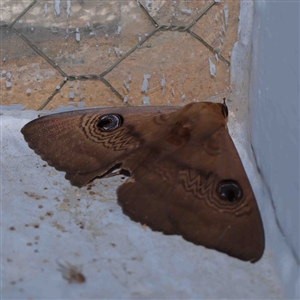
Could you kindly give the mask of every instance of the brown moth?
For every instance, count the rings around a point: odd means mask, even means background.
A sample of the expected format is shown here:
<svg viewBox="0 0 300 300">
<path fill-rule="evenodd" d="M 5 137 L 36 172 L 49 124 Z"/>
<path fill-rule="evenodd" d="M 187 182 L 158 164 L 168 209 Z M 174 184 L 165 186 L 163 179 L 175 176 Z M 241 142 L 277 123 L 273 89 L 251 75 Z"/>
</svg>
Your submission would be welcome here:
<svg viewBox="0 0 300 300">
<path fill-rule="evenodd" d="M 262 222 L 254 194 L 236 149 L 227 130 L 226 123 L 228 111 L 225 103 L 202 102 L 189 104 L 183 107 L 132 107 L 96 108 L 62 113 L 46 116 L 32 121 L 26 125 L 21 130 L 28 145 L 50 165 L 61 171 L 66 172 L 66 178 L 75 186 L 82 187 L 97 177 L 109 177 L 117 169 L 131 177 L 117 189 L 118 203 L 122 206 L 123 212 L 133 220 L 168 235 L 177 234 L 190 242 L 220 251 L 242 260 L 254 262 L 260 259 L 264 250 L 264 232 Z"/>
</svg>

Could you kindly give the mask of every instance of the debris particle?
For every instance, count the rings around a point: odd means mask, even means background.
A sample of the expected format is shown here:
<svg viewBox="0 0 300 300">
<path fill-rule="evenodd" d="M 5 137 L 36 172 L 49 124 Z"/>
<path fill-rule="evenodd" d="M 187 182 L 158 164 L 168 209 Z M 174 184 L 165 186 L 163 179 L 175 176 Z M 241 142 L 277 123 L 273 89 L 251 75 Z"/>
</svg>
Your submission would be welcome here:
<svg viewBox="0 0 300 300">
<path fill-rule="evenodd" d="M 70 15 L 70 10 L 71 4 L 71 0 L 67 0 L 67 2 L 66 13 L 69 18 Z"/>
<path fill-rule="evenodd" d="M 44 12 L 43 17 L 45 17 L 45 15 L 46 15 L 48 10 L 47 3 L 45 3 L 44 6 Z"/>
<path fill-rule="evenodd" d="M 128 91 L 129 92 L 130 91 L 130 87 L 128 83 L 127 84 L 126 80 L 123 81 L 124 85 L 124 86 L 127 92 Z"/>
<path fill-rule="evenodd" d="M 128 82 L 131 83 L 132 81 L 132 74 L 130 73 L 128 73 Z"/>
<path fill-rule="evenodd" d="M 146 96 L 143 96 L 142 100 L 144 105 L 149 106 L 150 104 L 150 98 Z"/>
<path fill-rule="evenodd" d="M 58 271 L 60 271 L 62 275 L 62 277 L 70 283 L 76 283 L 81 284 L 79 283 L 84 283 L 86 280 L 85 276 L 82 273 L 82 265 L 73 265 L 70 263 L 66 261 L 65 264 L 61 263 L 58 261 L 56 261 L 57 265 L 59 266 Z"/>
<path fill-rule="evenodd" d="M 224 12 L 225 24 L 226 30 L 228 26 L 229 12 L 228 7 L 228 3 L 225 3 L 224 6 Z"/>
<path fill-rule="evenodd" d="M 76 32 L 75 37 L 77 42 L 80 42 L 80 35 L 79 28 L 76 28 Z"/>
<path fill-rule="evenodd" d="M 211 58 L 209 56 L 209 62 L 210 74 L 212 77 L 216 77 L 216 68 Z"/>
<path fill-rule="evenodd" d="M 143 77 L 144 78 L 143 81 L 141 90 L 143 93 L 147 93 L 148 89 L 148 81 L 151 77 L 151 75 L 149 74 L 144 74 Z"/>
<path fill-rule="evenodd" d="M 189 15 L 193 14 L 191 13 L 193 12 L 189 9 L 181 9 L 182 13 Z"/>
<path fill-rule="evenodd" d="M 166 82 L 165 75 L 163 74 L 160 84 L 162 89 L 162 95 L 164 95 Z"/>
<path fill-rule="evenodd" d="M 56 15 L 60 15 L 60 0 L 55 0 L 55 6 L 54 10 L 55 8 L 55 13 Z"/>
<path fill-rule="evenodd" d="M 116 34 L 118 34 L 119 35 L 121 31 L 122 27 L 118 25 Z"/>
</svg>

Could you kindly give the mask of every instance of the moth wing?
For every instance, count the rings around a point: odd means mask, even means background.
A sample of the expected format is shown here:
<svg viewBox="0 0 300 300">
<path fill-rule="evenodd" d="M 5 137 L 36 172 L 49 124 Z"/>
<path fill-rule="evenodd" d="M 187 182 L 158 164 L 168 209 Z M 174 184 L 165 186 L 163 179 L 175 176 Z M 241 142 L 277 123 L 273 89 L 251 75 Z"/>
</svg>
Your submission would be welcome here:
<svg viewBox="0 0 300 300">
<path fill-rule="evenodd" d="M 131 170 L 132 177 L 118 189 L 118 200 L 124 211 L 132 220 L 148 225 L 152 229 L 168 234 L 178 234 L 188 241 L 226 253 L 231 256 L 248 261 L 255 262 L 262 256 L 264 249 L 264 232 L 260 215 L 252 189 L 236 149 L 225 127 L 221 126 L 209 136 L 205 133 L 209 130 L 202 125 L 185 134 L 183 129 L 185 125 L 172 131 L 154 144 L 139 148 L 135 156 L 140 158 L 138 162 L 130 157 L 125 161 L 124 166 Z"/>
<path fill-rule="evenodd" d="M 67 112 L 45 116 L 34 120 L 25 125 L 21 131 L 30 148 L 31 148 L 44 160 L 51 166 L 55 167 L 57 170 L 66 172 L 66 177 L 74 185 L 80 187 L 86 184 L 96 177 L 100 176 L 108 171 L 116 165 L 122 163 L 124 156 L 141 145 L 145 144 L 155 136 L 157 138 L 157 131 L 162 132 L 163 125 L 169 114 L 178 108 L 174 107 L 127 107 L 113 108 L 99 108 L 89 109 Z M 123 124 L 115 130 L 106 132 L 101 130 L 98 125 L 99 119 L 108 114 L 115 114 L 121 116 Z"/>
</svg>

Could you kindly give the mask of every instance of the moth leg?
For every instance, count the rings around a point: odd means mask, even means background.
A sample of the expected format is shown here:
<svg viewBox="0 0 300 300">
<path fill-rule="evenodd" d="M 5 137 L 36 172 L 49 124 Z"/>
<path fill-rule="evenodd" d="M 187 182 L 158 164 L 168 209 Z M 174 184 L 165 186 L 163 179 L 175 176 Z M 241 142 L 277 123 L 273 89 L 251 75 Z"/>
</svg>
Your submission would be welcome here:
<svg viewBox="0 0 300 300">
<path fill-rule="evenodd" d="M 123 163 L 118 163 L 109 169 L 103 174 L 98 177 L 99 178 L 108 178 L 116 176 L 121 175 L 129 177 L 131 175 L 129 171 L 126 170 L 121 168 L 122 164 Z"/>
<path fill-rule="evenodd" d="M 130 176 L 131 173 L 125 170 L 126 169 L 121 169 L 121 164 L 118 164 L 113 167 L 109 169 L 105 172 L 103 173 L 99 170 L 91 171 L 93 172 L 83 173 L 71 174 L 67 173 L 65 177 L 66 177 L 66 179 L 70 180 L 71 184 L 78 187 L 82 187 L 97 178 L 99 179 L 112 177 L 114 176 L 121 175 Z"/>
<path fill-rule="evenodd" d="M 130 172 L 126 170 L 122 169 L 117 170 L 119 171 L 109 172 L 111 173 L 106 173 L 100 177 L 101 179 L 104 178 L 108 178 L 120 175 L 123 175 L 128 177 L 130 176 Z"/>
</svg>

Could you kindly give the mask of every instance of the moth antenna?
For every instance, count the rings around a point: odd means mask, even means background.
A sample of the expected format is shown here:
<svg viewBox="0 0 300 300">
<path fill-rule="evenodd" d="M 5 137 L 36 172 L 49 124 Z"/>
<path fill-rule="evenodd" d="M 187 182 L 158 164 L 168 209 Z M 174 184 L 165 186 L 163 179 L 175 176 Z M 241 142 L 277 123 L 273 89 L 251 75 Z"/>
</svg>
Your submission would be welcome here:
<svg viewBox="0 0 300 300">
<path fill-rule="evenodd" d="M 226 104 L 226 99 L 224 96 L 223 101 L 222 108 L 222 112 L 225 118 L 229 117 L 228 116 L 228 108 Z"/>
</svg>

